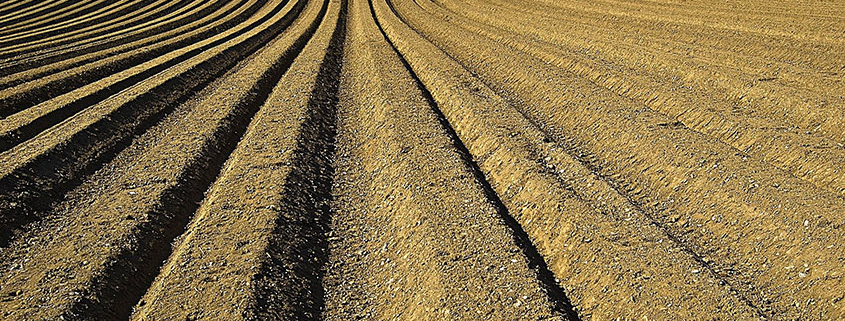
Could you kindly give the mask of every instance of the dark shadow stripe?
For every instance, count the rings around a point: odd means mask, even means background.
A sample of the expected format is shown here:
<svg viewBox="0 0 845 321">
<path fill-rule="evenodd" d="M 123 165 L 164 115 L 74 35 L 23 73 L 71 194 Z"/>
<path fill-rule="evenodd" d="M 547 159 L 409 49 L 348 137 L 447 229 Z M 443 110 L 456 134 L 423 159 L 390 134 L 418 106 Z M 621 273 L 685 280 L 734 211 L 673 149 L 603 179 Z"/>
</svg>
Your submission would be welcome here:
<svg viewBox="0 0 845 321">
<path fill-rule="evenodd" d="M 282 318 L 290 318 L 298 320 L 314 320 L 319 319 L 325 304 L 325 290 L 322 283 L 325 272 L 324 267 L 328 259 L 328 244 L 327 235 L 332 214 L 331 204 L 333 197 L 331 193 L 334 176 L 334 164 L 339 83 L 341 78 L 342 58 L 346 35 L 347 1 L 342 0 L 339 16 L 326 55 L 321 63 L 316 81 L 316 85 L 309 98 L 306 118 L 299 133 L 290 175 L 284 185 L 284 194 L 268 247 L 268 258 L 262 262 L 259 273 L 253 281 L 256 299 L 245 313 L 245 320 L 266 320 Z"/>
<path fill-rule="evenodd" d="M 327 7 L 327 0 L 317 17 L 305 32 L 299 36 L 292 47 L 262 75 L 252 87 L 247 89 L 251 94 L 245 96 L 232 111 L 206 142 L 198 157 L 194 159 L 180 176 L 177 184 L 165 191 L 159 204 L 147 217 L 151 219 L 133 230 L 133 242 L 121 251 L 114 261 L 110 262 L 105 271 L 94 280 L 92 285 L 64 316 L 64 319 L 128 320 L 134 308 L 152 284 L 166 260 L 172 252 L 171 242 L 184 232 L 186 227 L 203 200 L 207 191 L 221 172 L 225 163 L 248 128 L 252 119 L 267 99 L 279 80 L 314 33 L 320 22 L 324 19 Z M 301 1 L 302 8 L 307 1 Z"/>
<path fill-rule="evenodd" d="M 213 81 L 223 75 L 245 57 L 249 56 L 293 22 L 304 6 L 303 0 L 285 17 L 273 25 L 241 43 L 225 49 L 222 53 L 202 63 L 197 67 L 170 79 L 161 85 L 120 107 L 115 112 L 77 133 L 68 142 L 38 156 L 18 170 L 0 179 L 0 247 L 7 246 L 15 231 L 25 224 L 39 220 L 48 213 L 56 201 L 60 200 L 65 194 L 82 183 L 84 179 L 110 161 L 122 150 L 129 146 L 135 136 L 142 134 Z M 268 16 L 276 15 L 284 6 L 287 2 L 278 5 Z"/>
<path fill-rule="evenodd" d="M 531 241 L 529 236 L 521 226 L 510 214 L 508 210 L 488 181 L 478 165 L 473 159 L 472 155 L 461 140 L 440 109 L 431 94 L 387 35 L 378 20 L 375 20 L 380 30 L 413 78 L 434 112 L 443 129 L 452 141 L 456 150 L 465 164 L 471 171 L 476 180 L 481 186 L 487 199 L 491 201 L 500 216 L 512 232 L 515 242 L 529 261 L 529 267 L 537 273 L 537 277 L 554 306 L 554 310 L 564 314 L 572 321 L 580 320 L 564 290 L 558 283 L 556 278 L 541 255 Z M 373 7 L 372 0 L 369 0 L 372 16 L 377 17 Z M 394 10 L 391 3 L 387 1 L 390 8 L 401 21 L 401 17 Z"/>
</svg>

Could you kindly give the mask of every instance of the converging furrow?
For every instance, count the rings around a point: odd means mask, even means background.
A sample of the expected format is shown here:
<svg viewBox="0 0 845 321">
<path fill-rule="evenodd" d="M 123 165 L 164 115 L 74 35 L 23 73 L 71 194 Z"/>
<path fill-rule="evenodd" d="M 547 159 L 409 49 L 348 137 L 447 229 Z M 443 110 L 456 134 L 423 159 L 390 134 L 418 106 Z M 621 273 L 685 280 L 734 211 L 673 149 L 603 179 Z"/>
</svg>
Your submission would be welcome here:
<svg viewBox="0 0 845 321">
<path fill-rule="evenodd" d="M 832 0 L 595 0 L 0 0 L 0 319 L 5 320 L 669 320 L 837 320 L 845 318 L 845 108 L 845 7 Z"/>
</svg>

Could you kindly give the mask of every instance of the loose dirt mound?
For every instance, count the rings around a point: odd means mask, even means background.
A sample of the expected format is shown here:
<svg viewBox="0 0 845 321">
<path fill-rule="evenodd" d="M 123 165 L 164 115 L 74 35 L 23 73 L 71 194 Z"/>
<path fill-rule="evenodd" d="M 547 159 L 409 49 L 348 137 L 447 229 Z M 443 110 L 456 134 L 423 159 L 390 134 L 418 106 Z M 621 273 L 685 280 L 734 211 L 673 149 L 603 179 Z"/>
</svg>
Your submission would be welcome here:
<svg viewBox="0 0 845 321">
<path fill-rule="evenodd" d="M 360 0 L 85 0 L 7 0 L 0 3 L 0 317 L 4 320 L 231 320 L 235 319 L 444 320 L 835 320 L 845 318 L 845 169 L 845 7 L 835 1 L 787 2 L 736 1 Z"/>
</svg>

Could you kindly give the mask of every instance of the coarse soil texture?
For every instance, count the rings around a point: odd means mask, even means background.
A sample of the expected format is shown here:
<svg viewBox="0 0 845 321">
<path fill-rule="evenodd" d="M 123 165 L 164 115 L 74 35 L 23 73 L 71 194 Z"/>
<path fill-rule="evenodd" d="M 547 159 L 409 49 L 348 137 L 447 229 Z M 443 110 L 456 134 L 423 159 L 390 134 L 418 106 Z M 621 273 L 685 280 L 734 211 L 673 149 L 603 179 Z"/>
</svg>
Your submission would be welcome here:
<svg viewBox="0 0 845 321">
<path fill-rule="evenodd" d="M 831 320 L 845 320 L 845 2 L 834 0 L 595 0 L 0 0 L 0 320 Z"/>
</svg>

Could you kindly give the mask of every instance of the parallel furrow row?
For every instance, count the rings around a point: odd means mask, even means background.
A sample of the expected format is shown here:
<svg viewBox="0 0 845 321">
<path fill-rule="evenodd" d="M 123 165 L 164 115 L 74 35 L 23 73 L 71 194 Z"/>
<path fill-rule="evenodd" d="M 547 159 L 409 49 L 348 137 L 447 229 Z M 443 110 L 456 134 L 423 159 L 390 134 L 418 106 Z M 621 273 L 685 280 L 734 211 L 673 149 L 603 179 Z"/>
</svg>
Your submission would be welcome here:
<svg viewBox="0 0 845 321">
<path fill-rule="evenodd" d="M 72 5 L 67 6 L 60 9 L 52 9 L 49 14 L 18 17 L 4 23 L 2 28 L 0 28 L 0 36 L 9 35 L 21 30 L 25 30 L 60 20 L 58 19 L 71 19 L 77 16 L 86 14 L 100 7 L 119 0 L 95 0 L 91 1 L 74 1 Z"/>
<path fill-rule="evenodd" d="M 343 2 L 331 2 L 316 33 L 278 82 L 257 114 L 183 236 L 155 282 L 139 304 L 132 319 L 147 320 L 196 318 L 223 319 L 316 319 L 324 305 L 320 279 L 327 254 L 326 240 L 334 148 L 335 116 L 340 59 L 344 39 L 345 7 Z M 195 275 L 208 275 L 200 279 Z"/>
<path fill-rule="evenodd" d="M 197 34 L 197 28 L 216 21 L 221 17 L 238 16 L 232 13 L 239 9 L 243 10 L 243 1 L 202 1 L 182 0 L 178 4 L 190 2 L 180 9 L 127 29 L 109 33 L 98 37 L 88 38 L 65 45 L 53 47 L 54 49 L 35 52 L 31 58 L 29 54 L 13 54 L 15 59 L 10 59 L 5 63 L 0 65 L 0 70 L 9 75 L 0 78 L 0 88 L 7 88 L 60 71 L 68 70 L 86 63 L 94 62 L 114 56 L 158 42 L 163 42 L 181 34 Z M 252 10 L 257 10 L 257 6 Z"/>
<path fill-rule="evenodd" d="M 815 137 L 794 131 L 786 131 L 777 129 L 787 127 L 782 122 L 768 121 L 755 117 L 713 111 L 715 105 L 724 105 L 724 101 L 712 100 L 703 105 L 701 97 L 690 95 L 650 79 L 632 77 L 635 72 L 584 59 L 575 54 L 562 51 L 547 43 L 525 40 L 518 36 L 488 25 L 481 25 L 465 19 L 453 18 L 459 21 L 463 27 L 520 50 L 579 75 L 620 95 L 633 100 L 679 121 L 666 126 L 685 126 L 715 138 L 749 155 L 756 156 L 822 188 L 845 195 L 845 149 L 837 147 L 837 143 L 828 139 Z M 444 11 L 437 6 L 431 6 L 429 0 L 418 0 L 418 4 L 437 15 L 446 16 L 454 13 Z"/>
<path fill-rule="evenodd" d="M 766 315 L 782 317 L 837 318 L 842 312 L 835 307 L 843 291 L 829 291 L 843 287 L 837 271 L 843 257 L 842 249 L 834 246 L 843 236 L 837 232 L 845 209 L 840 196 L 820 189 L 686 128 L 660 125 L 673 122 L 664 116 L 641 107 L 566 71 L 555 70 L 539 60 L 466 31 L 462 27 L 428 14 L 409 0 L 395 3 L 399 14 L 427 38 L 464 64 L 544 131 L 550 139 L 596 171 L 624 196 L 642 208 L 652 221 L 692 253 Z"/>
<path fill-rule="evenodd" d="M 90 37 L 97 34 L 91 32 L 85 33 L 85 31 L 95 30 L 100 33 L 104 31 L 121 27 L 127 27 L 132 21 L 141 21 L 162 11 L 172 10 L 179 7 L 174 5 L 180 3 L 164 0 L 154 1 L 126 1 L 123 6 L 89 19 L 75 19 L 59 25 L 50 25 L 16 34 L 0 37 L 0 42 L 3 46 L 3 50 L 0 54 L 0 58 L 6 58 L 10 57 L 19 58 L 23 54 L 38 48 L 55 48 L 73 36 L 81 34 L 85 36 Z"/>
<path fill-rule="evenodd" d="M 734 54 L 721 52 L 713 49 L 692 53 L 686 51 L 702 47 L 684 43 L 668 43 L 665 50 L 653 47 L 654 40 L 643 37 L 630 37 L 629 33 L 613 25 L 587 26 L 583 20 L 590 16 L 578 19 L 555 17 L 538 18 L 541 9 L 529 9 L 510 3 L 500 3 L 510 9 L 504 12 L 488 3 L 469 0 L 472 2 L 436 1 L 454 12 L 511 30 L 536 41 L 545 42 L 594 61 L 608 69 L 599 74 L 613 73 L 615 81 L 636 76 L 634 83 L 644 76 L 659 77 L 660 81 L 673 85 L 670 93 L 678 92 L 705 96 L 707 100 L 720 101 L 722 106 L 711 106 L 723 113 L 745 115 L 752 118 L 765 118 L 790 124 L 783 129 L 826 137 L 838 143 L 840 148 L 845 141 L 840 128 L 845 115 L 839 106 L 844 98 L 836 93 L 845 90 L 841 77 L 811 68 L 802 68 L 789 63 L 779 63 L 766 59 L 736 58 Z M 828 60 L 841 50 L 828 46 L 803 56 L 816 56 Z M 767 47 L 773 40 L 761 44 Z M 634 30 L 649 29 L 627 27 Z M 620 74 L 619 69 L 629 69 Z M 701 39 L 697 36 L 690 39 Z"/>
<path fill-rule="evenodd" d="M 845 318 L 845 233 L 845 104 L 844 8 L 835 1 L 687 0 L 0 0 L 0 320 L 445 320 L 835 320 Z"/>
<path fill-rule="evenodd" d="M 533 320 L 562 320 L 564 307 L 547 294 L 545 289 L 502 217 L 507 214 L 490 199 L 455 145 L 446 128 L 442 128 L 425 93 L 376 27 L 367 0 L 354 0 L 350 4 L 348 45 L 345 50 L 339 109 L 338 144 L 333 213 L 326 281 L 326 307 L 324 318 L 330 320 L 373 319 L 436 319 L 497 320 L 517 317 Z"/>
<path fill-rule="evenodd" d="M 171 111 L 177 105 L 188 100 L 192 94 L 200 90 L 270 39 L 289 24 L 304 6 L 304 2 L 289 2 L 284 7 L 275 3 L 266 3 L 254 16 L 224 33 L 197 43 L 192 57 L 89 107 L 83 103 L 84 111 L 1 154 L 0 161 L 5 164 L 0 175 L 0 219 L 1 225 L 0 240 L 3 244 L 11 237 L 14 229 L 27 222 L 39 219 L 52 201 L 79 184 L 84 177 L 101 166 L 128 144 L 135 135 L 142 133 Z"/>
<path fill-rule="evenodd" d="M 65 0 L 59 0 L 55 1 L 45 1 L 33 6 L 25 7 L 10 13 L 0 18 L 0 31 L 7 28 L 15 23 L 19 21 L 52 13 L 58 14 L 69 7 L 77 6 L 91 1 L 78 1 L 80 2 Z"/>
<path fill-rule="evenodd" d="M 38 24 L 30 23 L 6 32 L 0 36 L 0 43 L 5 46 L 16 44 L 30 40 L 39 40 L 61 32 L 68 32 L 74 30 L 76 26 L 84 27 L 87 25 L 96 25 L 99 23 L 119 22 L 123 19 L 131 17 L 131 13 L 141 10 L 149 10 L 155 6 L 147 6 L 151 4 L 164 3 L 160 0 L 149 0 L 137 1 L 123 0 L 121 1 L 116 1 L 108 5 L 94 5 L 97 9 L 86 14 L 67 16 L 54 17 L 52 22 L 50 19 L 41 19 Z"/>
<path fill-rule="evenodd" d="M 702 265 L 670 242 L 661 231 L 650 224 L 648 218 L 582 165 L 554 146 L 546 135 L 495 93 L 448 56 L 382 9 L 376 9 L 388 32 L 410 61 L 426 84 L 432 88 L 435 99 L 479 163 L 480 167 L 504 202 L 527 232 L 575 300 L 580 315 L 601 319 L 628 313 L 663 318 L 685 314 L 688 319 L 702 313 L 713 316 L 740 318 L 753 316 L 755 312 L 730 295 L 729 288 L 713 275 L 697 275 L 691 271 L 705 269 Z M 659 311 L 654 306 L 666 303 L 676 305 L 676 309 Z M 696 300 L 676 300 L 696 292 Z M 579 262 L 594 262 L 585 267 Z M 601 202 L 589 201 L 597 197 Z"/>
<path fill-rule="evenodd" d="M 171 25 L 188 16 L 185 12 L 197 12 L 198 8 L 205 8 L 201 16 L 208 15 L 214 8 L 222 6 L 225 2 L 217 1 L 182 0 L 177 2 L 168 1 L 166 6 L 161 6 L 160 10 L 149 11 L 126 21 L 126 25 L 116 30 L 91 26 L 87 32 L 80 30 L 61 34 L 48 41 L 31 41 L 8 47 L 6 51 L 0 53 L 0 72 L 11 74 L 84 54 L 113 47 L 139 39 L 144 35 L 148 36 L 155 35 L 151 30 L 159 30 L 163 32 Z"/>
<path fill-rule="evenodd" d="M 53 66 L 45 66 L 53 69 L 51 74 L 0 91 L 0 116 L 6 124 L 15 123 L 8 118 L 13 115 L 19 119 L 17 123 L 26 122 L 43 115 L 45 108 L 48 112 L 73 101 L 88 97 L 88 105 L 116 93 L 141 80 L 192 57 L 209 48 L 220 44 L 248 30 L 260 22 L 254 22 L 251 26 L 244 23 L 263 5 L 256 1 L 248 1 L 226 16 L 215 15 L 216 20 L 200 19 L 208 25 L 189 24 L 186 28 L 199 27 L 186 33 L 136 49 L 80 65 L 75 60 L 70 66 L 65 62 L 60 62 L 59 70 Z M 15 128 L 6 125 L 3 132 L 7 133 Z M 35 69 L 36 74 L 43 74 L 42 70 Z M 11 81 L 15 81 L 16 74 L 9 77 Z M 22 110 L 26 113 L 14 115 Z M 106 55 L 113 54 L 107 51 Z M 218 9 L 223 11 L 226 7 Z"/>
<path fill-rule="evenodd" d="M 271 15 L 270 19 L 233 42 L 237 47 L 260 49 L 194 95 L 192 99 L 179 104 L 175 111 L 134 141 L 105 167 L 95 173 L 56 208 L 54 215 L 35 226 L 5 251 L 4 267 L 11 271 L 3 280 L 0 304 L 7 318 L 27 317 L 41 319 L 65 318 L 112 319 L 128 318 L 134 305 L 140 316 L 150 313 L 175 312 L 179 310 L 143 310 L 145 306 L 158 304 L 157 300 L 141 301 L 141 296 L 150 289 L 163 261 L 171 254 L 169 243 L 183 231 L 194 213 L 203 213 L 204 192 L 212 183 L 246 131 L 254 114 L 262 108 L 281 77 L 305 45 L 326 13 L 327 2 L 308 2 L 270 3 L 259 14 Z M 266 293 L 264 298 L 252 298 L 253 304 L 260 304 L 271 296 Z M 184 236 L 181 245 L 191 247 L 190 236 Z M 261 314 L 268 310 L 260 306 L 249 310 Z M 235 311 L 218 307 L 234 316 L 246 310 Z M 207 297 L 201 296 L 197 302 L 208 304 Z M 83 263 L 74 260 L 78 257 L 87 258 Z M 231 290 L 234 284 L 227 284 L 225 288 Z M 260 287 L 250 293 L 260 294 Z M 76 215 L 82 211 L 91 215 Z M 163 275 L 163 281 L 173 281 Z M 248 90 L 231 90 L 243 87 Z"/>
</svg>

